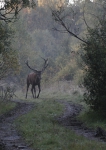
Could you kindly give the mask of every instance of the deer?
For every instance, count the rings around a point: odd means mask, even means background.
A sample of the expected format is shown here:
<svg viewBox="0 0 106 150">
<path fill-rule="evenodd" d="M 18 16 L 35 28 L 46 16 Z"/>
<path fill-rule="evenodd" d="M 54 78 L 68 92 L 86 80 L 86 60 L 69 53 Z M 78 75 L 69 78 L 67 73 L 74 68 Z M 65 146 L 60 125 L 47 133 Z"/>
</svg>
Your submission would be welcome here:
<svg viewBox="0 0 106 150">
<path fill-rule="evenodd" d="M 41 82 L 41 76 L 43 72 L 44 72 L 48 65 L 48 59 L 49 58 L 45 59 L 41 57 L 44 61 L 44 63 L 43 68 L 39 71 L 35 69 L 34 69 L 31 67 L 30 66 L 27 59 L 26 63 L 27 67 L 31 70 L 34 72 L 31 72 L 29 75 L 28 73 L 27 80 L 27 87 L 26 94 L 26 98 L 27 100 L 27 96 L 28 90 L 30 85 L 32 85 L 31 90 L 33 98 L 39 98 L 39 97 L 41 90 L 41 84 L 40 86 Z M 38 86 L 39 91 L 37 97 L 36 96 L 36 90 L 35 86 Z"/>
</svg>

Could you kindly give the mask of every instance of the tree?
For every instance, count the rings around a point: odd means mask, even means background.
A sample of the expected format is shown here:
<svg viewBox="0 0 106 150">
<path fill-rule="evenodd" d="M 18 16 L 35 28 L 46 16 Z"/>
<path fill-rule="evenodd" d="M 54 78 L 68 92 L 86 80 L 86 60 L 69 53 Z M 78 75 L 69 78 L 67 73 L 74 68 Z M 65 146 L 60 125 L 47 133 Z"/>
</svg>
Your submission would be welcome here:
<svg viewBox="0 0 106 150">
<path fill-rule="evenodd" d="M 29 1 L 30 0 L 1 0 L 0 3 L 1 6 L 0 7 L 0 38 L 0 80 L 11 73 L 15 72 L 19 67 L 18 58 L 18 53 L 17 55 L 16 50 L 14 50 L 11 44 L 12 40 L 13 32 L 11 28 L 10 29 L 11 25 L 8 23 L 14 21 L 16 19 L 19 12 L 22 8 L 29 7 L 33 7 L 35 4 L 33 0 Z"/>
<path fill-rule="evenodd" d="M 72 36 L 83 42 L 87 44 L 87 42 L 83 40 L 84 39 L 79 37 L 77 32 L 79 32 L 79 26 L 76 25 L 77 19 L 78 19 L 78 15 L 80 15 L 80 11 L 78 7 L 77 6 L 75 7 L 64 8 L 64 6 L 59 7 L 58 9 L 52 10 L 51 8 L 52 14 L 52 16 L 55 21 L 63 28 L 61 29 L 54 28 L 55 30 L 65 33 L 67 32 L 68 33 Z M 71 12 L 70 10 L 71 8 Z"/>
<path fill-rule="evenodd" d="M 78 39 L 82 42 L 81 47 L 83 51 L 83 53 L 81 56 L 85 65 L 84 69 L 85 73 L 84 80 L 84 85 L 86 89 L 86 91 L 84 95 L 84 99 L 88 105 L 90 105 L 91 108 L 96 111 L 98 110 L 106 113 L 106 93 L 105 95 L 106 87 L 106 12 L 106 3 L 103 1 L 105 3 L 99 4 L 95 2 L 91 3 L 90 0 L 91 5 L 96 5 L 96 16 L 95 14 L 92 14 L 93 18 L 96 18 L 96 23 L 91 29 L 90 25 L 89 27 L 85 19 L 87 18 L 84 18 L 84 19 L 87 29 L 87 33 L 85 37 L 85 39 L 81 38 L 74 32 L 73 32 L 71 24 L 69 25 L 68 26 L 66 21 L 67 17 L 67 14 L 64 13 L 64 9 L 62 8 L 61 8 L 58 10 L 52 10 L 52 14 L 55 21 L 59 23 L 64 29 L 64 31 L 69 33 L 72 36 Z M 72 20 L 73 19 L 71 19 L 70 24 Z"/>
<path fill-rule="evenodd" d="M 1 61 L 0 70 L 0 80 L 14 71 L 16 71 L 17 70 L 19 66 L 18 61 L 18 56 L 15 50 L 12 48 L 11 43 L 13 32 L 9 25 L 1 23 L 0 26 L 0 34 L 1 32 L 0 39 L 0 63 Z"/>
<path fill-rule="evenodd" d="M 86 39 L 89 44 L 82 44 L 82 48 L 84 51 L 82 58 L 85 64 L 85 69 L 84 86 L 85 86 L 87 90 L 84 95 L 84 99 L 86 102 L 92 109 L 97 111 L 98 110 L 102 111 L 102 112 L 106 110 L 106 73 L 106 19 L 101 25 L 101 27 L 99 27 L 99 30 L 96 26 L 95 29 L 88 30 L 88 35 Z"/>
<path fill-rule="evenodd" d="M 17 18 L 17 16 L 20 11 L 21 10 L 23 9 L 21 8 L 30 7 L 34 7 L 35 5 L 34 0 L 29 1 L 31 0 L 0 0 L 0 20 L 2 20 L 6 22 L 10 22 Z"/>
</svg>

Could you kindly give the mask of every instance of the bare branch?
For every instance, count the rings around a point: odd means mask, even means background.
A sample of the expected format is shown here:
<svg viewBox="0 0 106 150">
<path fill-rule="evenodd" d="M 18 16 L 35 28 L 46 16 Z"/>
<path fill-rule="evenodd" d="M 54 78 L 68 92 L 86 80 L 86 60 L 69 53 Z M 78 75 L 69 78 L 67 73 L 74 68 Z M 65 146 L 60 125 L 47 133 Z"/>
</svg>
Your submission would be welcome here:
<svg viewBox="0 0 106 150">
<path fill-rule="evenodd" d="M 83 13 L 83 18 L 84 22 L 88 29 L 91 29 L 88 25 L 85 18 L 85 4 L 84 2 Z"/>
<path fill-rule="evenodd" d="M 66 32 L 70 34 L 72 36 L 87 44 L 89 44 L 87 42 L 78 36 L 73 32 L 70 30 L 71 25 L 69 28 L 66 24 L 66 22 L 64 22 L 64 18 L 65 17 L 61 16 L 61 12 L 63 13 L 63 9 L 62 12 L 60 9 L 60 11 L 54 10 L 51 9 L 52 13 L 52 16 L 55 21 L 64 28 Z M 67 16 L 67 15 L 66 14 L 66 16 Z M 58 32 L 58 29 L 57 30 Z"/>
<path fill-rule="evenodd" d="M 1 4 L 0 5 L 0 20 L 2 20 L 6 22 L 11 22 L 16 19 L 18 14 L 22 9 L 22 8 L 27 7 L 31 7 L 36 6 L 34 0 L 25 0 L 27 1 L 23 0 L 14 0 L 16 1 L 10 0 L 11 1 L 7 0 L 3 0 L 5 1 L 0 0 Z"/>
</svg>

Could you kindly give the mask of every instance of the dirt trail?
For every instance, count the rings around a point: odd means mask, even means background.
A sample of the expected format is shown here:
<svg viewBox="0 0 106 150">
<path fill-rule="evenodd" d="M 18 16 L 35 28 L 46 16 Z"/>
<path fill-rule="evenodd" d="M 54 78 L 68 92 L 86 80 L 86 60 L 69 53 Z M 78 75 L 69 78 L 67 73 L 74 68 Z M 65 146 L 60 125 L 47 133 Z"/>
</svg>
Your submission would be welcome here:
<svg viewBox="0 0 106 150">
<path fill-rule="evenodd" d="M 83 122 L 80 121 L 76 118 L 81 111 L 82 111 L 83 107 L 81 105 L 77 104 L 73 104 L 72 102 L 68 102 L 62 101 L 60 100 L 59 102 L 65 105 L 65 109 L 63 114 L 59 117 L 57 118 L 58 122 L 64 126 L 69 128 L 69 129 L 73 130 L 78 134 L 83 136 L 89 139 L 95 140 L 103 142 L 106 142 L 106 131 L 105 131 L 102 129 L 98 127 L 96 130 L 86 127 Z"/>
<path fill-rule="evenodd" d="M 25 144 L 23 140 L 16 129 L 15 125 L 12 123 L 16 120 L 15 119 L 31 110 L 33 108 L 34 104 L 28 103 L 17 102 L 17 105 L 15 109 L 11 111 L 7 114 L 0 116 L 0 150 L 32 150 L 29 146 Z"/>
<path fill-rule="evenodd" d="M 0 116 L 0 150 L 32 150 L 30 147 L 30 142 L 28 146 L 21 137 L 16 129 L 16 127 L 14 124 L 15 119 L 24 114 L 29 112 L 34 106 L 34 103 L 27 103 L 23 102 L 23 103 L 19 101 L 20 102 L 16 102 L 17 104 L 16 108 L 11 111 L 7 114 Z M 97 133 L 95 130 L 87 128 L 84 124 L 76 119 L 76 117 L 80 112 L 82 110 L 82 106 L 81 105 L 73 104 L 72 102 L 58 101 L 61 102 L 64 106 L 65 104 L 65 110 L 63 114 L 59 117 L 57 118 L 58 122 L 65 126 L 66 127 L 70 128 L 70 129 L 75 131 L 76 133 L 84 136 L 91 139 L 96 140 L 102 141 L 106 142 L 106 137 L 104 133 L 102 136 L 97 136 L 96 137 Z"/>
</svg>

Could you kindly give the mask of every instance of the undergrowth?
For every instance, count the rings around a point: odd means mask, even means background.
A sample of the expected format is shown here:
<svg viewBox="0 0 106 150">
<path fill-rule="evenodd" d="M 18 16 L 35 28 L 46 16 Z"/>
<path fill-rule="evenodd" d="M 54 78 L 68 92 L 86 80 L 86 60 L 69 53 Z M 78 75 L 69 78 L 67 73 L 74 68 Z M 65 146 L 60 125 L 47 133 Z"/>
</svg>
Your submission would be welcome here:
<svg viewBox="0 0 106 150">
<path fill-rule="evenodd" d="M 103 143 L 98 142 L 87 139 L 81 136 L 77 135 L 72 131 L 62 126 L 56 121 L 56 117 L 60 115 L 62 113 L 63 109 L 63 105 L 54 100 L 53 99 L 49 100 L 42 99 L 38 104 L 38 100 L 37 99 L 36 107 L 29 113 L 25 115 L 20 117 L 16 122 L 18 129 L 27 142 L 35 149 L 42 150 L 104 150 L 106 149 L 106 145 Z"/>
<path fill-rule="evenodd" d="M 82 111 L 78 117 L 78 119 L 85 123 L 85 124 L 87 127 L 91 127 L 95 129 L 98 127 L 100 127 L 104 129 L 105 131 L 106 129 L 106 113 L 102 114 L 101 113 L 89 110 L 86 110 Z"/>
<path fill-rule="evenodd" d="M 4 114 L 8 112 L 14 108 L 15 108 L 16 104 L 14 102 L 6 101 L 0 101 L 0 115 Z"/>
</svg>

